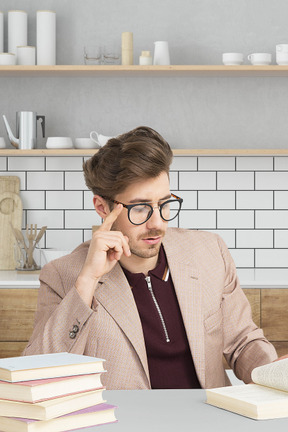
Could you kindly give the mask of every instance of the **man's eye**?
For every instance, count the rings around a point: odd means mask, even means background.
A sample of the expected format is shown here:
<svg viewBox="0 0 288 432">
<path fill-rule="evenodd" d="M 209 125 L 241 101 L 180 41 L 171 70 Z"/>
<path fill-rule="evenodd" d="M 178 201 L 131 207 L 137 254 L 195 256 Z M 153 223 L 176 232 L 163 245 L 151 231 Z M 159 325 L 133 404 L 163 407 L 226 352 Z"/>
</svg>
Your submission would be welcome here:
<svg viewBox="0 0 288 432">
<path fill-rule="evenodd" d="M 138 206 L 133 207 L 133 211 L 139 213 L 143 213 L 148 211 L 149 209 L 150 208 L 144 205 L 140 205 Z"/>
</svg>

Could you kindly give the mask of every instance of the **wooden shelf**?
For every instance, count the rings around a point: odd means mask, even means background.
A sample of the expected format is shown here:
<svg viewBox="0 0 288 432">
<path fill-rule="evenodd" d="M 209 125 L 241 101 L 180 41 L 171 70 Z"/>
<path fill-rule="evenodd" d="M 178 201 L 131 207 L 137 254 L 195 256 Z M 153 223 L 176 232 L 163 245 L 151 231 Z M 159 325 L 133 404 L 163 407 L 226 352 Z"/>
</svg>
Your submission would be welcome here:
<svg viewBox="0 0 288 432">
<path fill-rule="evenodd" d="M 174 156 L 288 156 L 288 148 L 286 149 L 173 149 Z M 0 149 L 0 157 L 19 156 L 87 156 L 91 156 L 99 150 L 96 149 L 40 149 L 28 150 L 6 149 Z"/>
<path fill-rule="evenodd" d="M 90 156 L 94 154 L 94 153 L 98 151 L 97 149 L 48 149 L 43 149 L 24 150 L 12 149 L 0 149 L 0 157 L 3 156 Z"/>
<path fill-rule="evenodd" d="M 130 66 L 114 65 L 99 65 L 95 66 L 77 65 L 36 66 L 24 66 L 17 65 L 13 66 L 0 66 L 0 77 L 29 77 L 33 76 L 38 77 L 70 77 L 105 76 L 109 77 L 118 76 L 172 76 L 205 77 L 214 76 L 225 77 L 229 76 L 233 77 L 249 77 L 258 76 L 267 77 L 288 76 L 288 66 L 280 66 L 276 65 L 264 66 L 243 65 L 239 66 L 209 65 L 180 65 L 158 66 L 144 66 L 134 65 Z"/>
</svg>

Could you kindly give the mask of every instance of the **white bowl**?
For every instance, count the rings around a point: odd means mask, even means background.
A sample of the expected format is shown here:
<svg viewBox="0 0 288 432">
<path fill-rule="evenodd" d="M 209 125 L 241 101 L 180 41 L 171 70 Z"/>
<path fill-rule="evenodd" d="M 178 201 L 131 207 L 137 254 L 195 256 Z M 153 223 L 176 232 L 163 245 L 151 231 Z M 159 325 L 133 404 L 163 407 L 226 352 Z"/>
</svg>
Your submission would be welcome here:
<svg viewBox="0 0 288 432">
<path fill-rule="evenodd" d="M 99 146 L 95 141 L 90 138 L 75 138 L 75 148 L 82 149 L 88 149 L 99 148 Z"/>
<path fill-rule="evenodd" d="M 58 148 L 60 149 L 69 148 L 73 148 L 73 142 L 71 138 L 69 137 L 48 137 L 46 144 L 46 148 L 50 149 L 54 149 Z"/>
<path fill-rule="evenodd" d="M 222 60 L 225 66 L 226 65 L 240 65 L 243 63 L 244 57 L 242 53 L 223 53 L 222 56 Z"/>
</svg>

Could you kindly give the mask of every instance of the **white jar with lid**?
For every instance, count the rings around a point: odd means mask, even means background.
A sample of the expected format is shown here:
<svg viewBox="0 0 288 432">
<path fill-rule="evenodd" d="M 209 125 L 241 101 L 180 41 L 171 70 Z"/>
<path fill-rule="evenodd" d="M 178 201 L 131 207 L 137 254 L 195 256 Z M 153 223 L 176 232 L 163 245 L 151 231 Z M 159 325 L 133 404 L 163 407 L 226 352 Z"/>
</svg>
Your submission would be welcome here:
<svg viewBox="0 0 288 432">
<path fill-rule="evenodd" d="M 139 58 L 139 65 L 152 65 L 152 57 L 150 51 L 143 51 L 142 50 L 141 55 Z"/>
</svg>

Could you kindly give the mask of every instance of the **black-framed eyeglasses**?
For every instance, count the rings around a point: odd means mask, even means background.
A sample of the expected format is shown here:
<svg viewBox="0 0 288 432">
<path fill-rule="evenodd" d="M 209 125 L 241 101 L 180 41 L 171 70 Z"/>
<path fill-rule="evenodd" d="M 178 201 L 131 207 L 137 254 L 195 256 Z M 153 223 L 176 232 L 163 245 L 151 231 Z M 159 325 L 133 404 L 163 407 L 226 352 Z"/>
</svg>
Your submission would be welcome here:
<svg viewBox="0 0 288 432">
<path fill-rule="evenodd" d="M 122 204 L 128 211 L 128 218 L 130 222 L 134 225 L 139 225 L 143 224 L 149 220 L 152 215 L 155 208 L 158 208 L 160 213 L 161 218 L 165 221 L 171 221 L 177 217 L 181 209 L 183 199 L 171 193 L 171 198 L 159 205 L 154 207 L 148 203 L 140 203 L 132 204 L 128 205 L 113 199 L 103 196 L 103 198 L 112 202 L 116 204 Z"/>
</svg>

